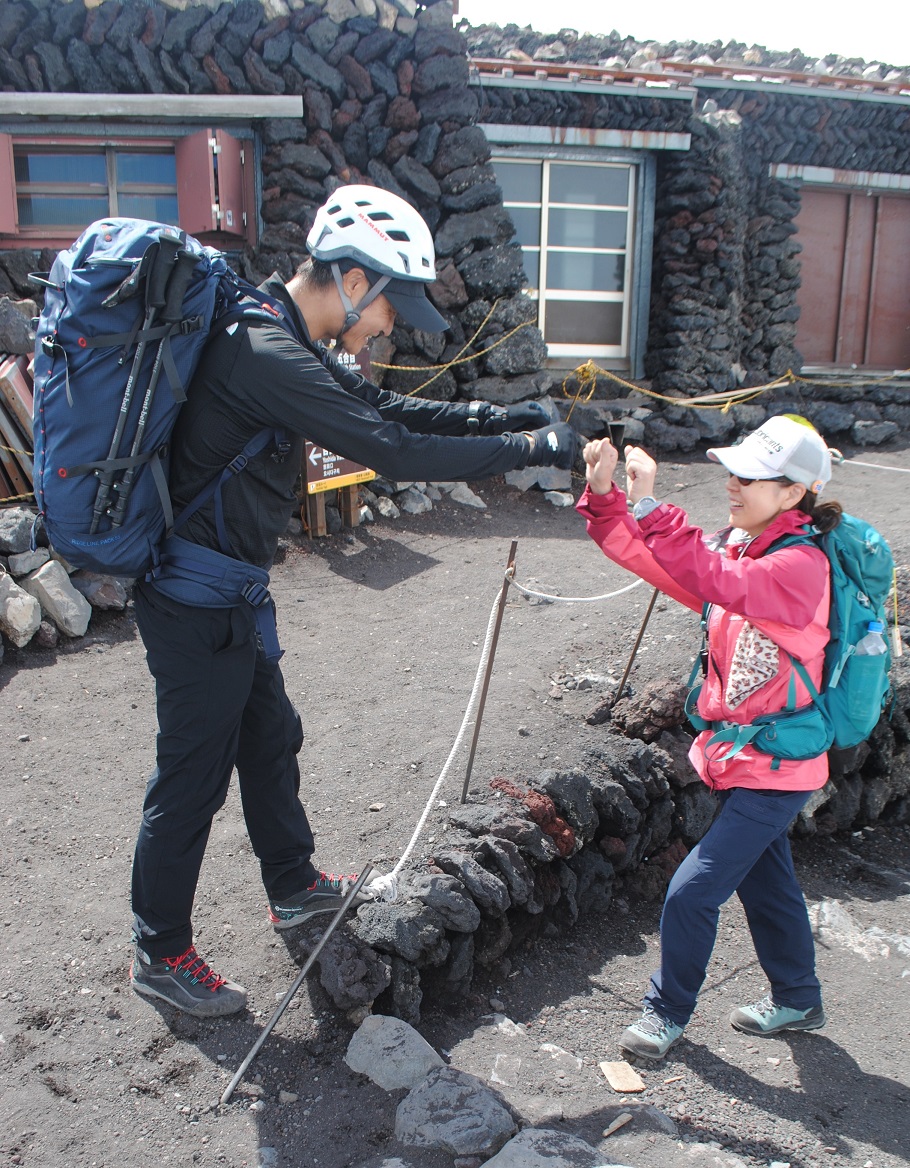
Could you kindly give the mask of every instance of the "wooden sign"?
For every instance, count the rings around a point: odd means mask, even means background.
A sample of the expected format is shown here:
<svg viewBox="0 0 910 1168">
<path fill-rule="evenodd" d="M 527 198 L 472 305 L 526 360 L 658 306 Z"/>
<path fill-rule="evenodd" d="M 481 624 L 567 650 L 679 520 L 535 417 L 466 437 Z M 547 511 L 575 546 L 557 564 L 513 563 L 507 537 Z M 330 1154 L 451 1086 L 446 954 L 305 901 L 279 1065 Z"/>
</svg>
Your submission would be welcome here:
<svg viewBox="0 0 910 1168">
<path fill-rule="evenodd" d="M 307 496 L 354 485 L 376 478 L 375 472 L 353 461 L 307 441 L 305 445 L 303 464 L 303 476 Z M 337 360 L 344 368 L 368 378 L 370 374 L 369 352 L 365 349 L 356 355 L 341 353 L 335 354 Z"/>
<path fill-rule="evenodd" d="M 351 460 L 339 456 L 328 450 L 305 442 L 304 465 L 307 494 L 313 494 L 361 483 L 375 478 L 375 472 Z"/>
</svg>

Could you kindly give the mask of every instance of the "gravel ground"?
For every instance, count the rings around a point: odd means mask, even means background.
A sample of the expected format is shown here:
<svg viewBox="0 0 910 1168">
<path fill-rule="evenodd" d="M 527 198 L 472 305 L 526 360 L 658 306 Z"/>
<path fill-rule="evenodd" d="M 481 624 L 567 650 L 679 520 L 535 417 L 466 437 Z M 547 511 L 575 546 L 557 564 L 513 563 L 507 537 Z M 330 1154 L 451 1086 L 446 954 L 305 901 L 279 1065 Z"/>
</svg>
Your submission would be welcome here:
<svg viewBox="0 0 910 1168">
<path fill-rule="evenodd" d="M 234 791 L 215 823 L 196 901 L 197 945 L 216 967 L 249 988 L 249 1011 L 211 1024 L 186 1019 L 129 991 L 129 869 L 145 780 L 154 760 L 153 691 L 130 612 L 94 621 L 90 636 L 51 653 L 9 652 L 0 670 L 0 805 L 5 841 L 0 866 L 0 1162 L 48 1168 L 133 1164 L 276 1165 L 361 1168 L 398 1156 L 408 1168 L 452 1168 L 451 1155 L 403 1148 L 394 1139 L 394 1111 L 403 1093 L 388 1094 L 348 1069 L 342 1058 L 354 1028 L 311 979 L 285 1013 L 229 1105 L 218 1106 L 219 1095 L 298 972 L 283 942 L 267 926 L 261 889 Z M 879 825 L 874 830 L 796 843 L 796 862 L 810 906 L 823 905 L 817 950 L 830 1022 L 822 1032 L 758 1041 L 730 1029 L 728 1013 L 765 992 L 737 901 L 725 907 L 715 956 L 696 1018 L 663 1064 L 639 1068 L 646 1090 L 633 1096 L 614 1093 L 597 1064 L 618 1058 L 618 1034 L 635 1014 L 657 955 L 658 902 L 630 899 L 620 887 L 608 913 L 524 941 L 491 973 L 479 972 L 467 999 L 425 998 L 420 1031 L 453 1064 L 492 1082 L 525 1120 L 579 1135 L 598 1147 L 603 1162 L 642 1168 L 766 1168 L 770 1165 L 899 1168 L 910 1151 L 910 1068 L 905 1019 L 910 956 L 898 939 L 909 933 L 910 838 L 906 827 Z M 483 513 L 444 502 L 431 513 L 312 543 L 290 540 L 274 575 L 288 686 L 304 717 L 303 790 L 323 867 L 350 871 L 369 860 L 387 868 L 400 855 L 459 729 L 512 537 L 519 539 L 518 581 L 562 596 L 597 596 L 628 581 L 594 549 L 575 513 L 493 483 L 476 487 L 490 507 Z M 620 598 L 582 605 L 531 602 L 512 593 L 505 614 L 471 786 L 480 796 L 497 774 L 531 783 L 542 768 L 580 763 L 606 730 L 583 720 L 625 665 L 651 591 L 644 586 Z M 697 619 L 661 601 L 645 635 L 631 683 L 684 676 L 697 644 Z M 910 519 L 894 505 L 894 475 L 851 467 L 836 474 L 834 494 L 885 532 L 900 562 L 908 562 Z M 716 469 L 694 459 L 661 472 L 665 490 L 710 527 L 724 521 L 722 484 Z M 466 764 L 461 758 L 442 797 L 457 801 Z M 907 467 L 907 450 L 889 450 L 868 460 Z M 441 821 L 433 814 L 417 854 L 428 854 Z M 634 1118 L 606 1140 L 602 1131 L 624 1110 Z"/>
</svg>

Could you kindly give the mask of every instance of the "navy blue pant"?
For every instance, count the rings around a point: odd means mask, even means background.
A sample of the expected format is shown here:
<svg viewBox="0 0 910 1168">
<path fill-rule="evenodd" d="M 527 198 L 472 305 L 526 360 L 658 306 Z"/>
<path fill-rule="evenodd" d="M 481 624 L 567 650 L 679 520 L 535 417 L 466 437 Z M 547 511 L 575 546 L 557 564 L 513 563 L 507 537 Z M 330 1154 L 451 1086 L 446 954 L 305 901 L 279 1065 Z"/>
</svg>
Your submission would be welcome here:
<svg viewBox="0 0 910 1168">
<path fill-rule="evenodd" d="M 809 798 L 810 792 L 761 792 L 737 788 L 718 793 L 721 810 L 706 834 L 678 868 L 668 888 L 661 920 L 661 966 L 652 976 L 646 1000 L 657 1013 L 682 1027 L 692 1015 L 715 943 L 720 907 L 736 892 L 743 905 L 758 959 L 769 981 L 775 1003 L 803 1011 L 821 1003 L 820 984 L 816 976 L 814 944 L 804 899 L 795 874 L 786 830 Z"/>
<path fill-rule="evenodd" d="M 181 954 L 192 942 L 191 912 L 203 857 L 213 818 L 225 801 L 233 768 L 237 769 L 244 819 L 267 894 L 274 899 L 287 899 L 318 876 L 310 860 L 314 847 L 312 832 L 298 796 L 300 777 L 297 756 L 304 740 L 300 718 L 286 694 L 280 668 L 268 664 L 258 646 L 253 611 L 246 603 L 233 608 L 209 609 L 182 605 L 141 582 L 136 589 L 136 618 L 156 685 L 158 723 L 157 766 L 148 783 L 133 864 L 132 895 L 136 935 L 153 960 Z"/>
</svg>

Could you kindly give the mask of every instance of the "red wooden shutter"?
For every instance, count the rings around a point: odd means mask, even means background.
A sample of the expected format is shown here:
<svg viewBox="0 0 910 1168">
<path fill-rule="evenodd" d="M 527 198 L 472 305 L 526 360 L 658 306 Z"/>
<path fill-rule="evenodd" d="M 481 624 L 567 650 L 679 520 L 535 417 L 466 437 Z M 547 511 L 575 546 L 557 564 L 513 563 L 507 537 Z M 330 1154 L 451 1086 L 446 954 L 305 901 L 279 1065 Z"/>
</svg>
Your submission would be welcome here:
<svg viewBox="0 0 910 1168">
<path fill-rule="evenodd" d="M 243 169 L 244 143 L 222 130 L 216 130 L 215 135 L 217 158 L 216 162 L 217 176 L 218 199 L 220 210 L 220 230 L 231 235 L 245 236 L 246 232 L 244 217 L 244 184 Z"/>
<path fill-rule="evenodd" d="M 0 134 L 0 234 L 8 235 L 17 234 L 18 222 L 12 138 L 9 134 Z"/>
<path fill-rule="evenodd" d="M 200 131 L 177 141 L 176 156 L 179 225 L 184 230 L 193 235 L 219 230 L 218 208 L 216 198 L 215 173 L 213 145 L 214 141 L 212 129 Z"/>
</svg>

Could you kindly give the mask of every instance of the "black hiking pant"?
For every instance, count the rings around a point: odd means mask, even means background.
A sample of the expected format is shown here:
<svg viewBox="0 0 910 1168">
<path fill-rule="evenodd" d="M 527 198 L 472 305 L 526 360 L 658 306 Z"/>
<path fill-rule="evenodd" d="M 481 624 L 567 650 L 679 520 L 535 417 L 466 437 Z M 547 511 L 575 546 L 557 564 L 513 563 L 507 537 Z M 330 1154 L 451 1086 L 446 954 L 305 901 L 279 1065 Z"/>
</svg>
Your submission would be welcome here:
<svg viewBox="0 0 910 1168">
<path fill-rule="evenodd" d="M 190 607 L 162 595 L 146 582 L 137 584 L 135 601 L 138 625 L 156 687 L 158 725 L 157 766 L 148 783 L 133 864 L 132 902 L 137 940 L 154 961 L 181 954 L 192 942 L 191 913 L 204 852 L 214 816 L 224 803 L 235 765 L 246 827 L 269 898 L 288 899 L 319 876 L 310 859 L 315 846 L 307 817 L 298 797 L 300 774 L 296 756 L 304 741 L 300 717 L 287 696 L 278 664 L 269 665 L 258 647 L 253 610 L 247 604 L 221 609 Z"/>
</svg>

